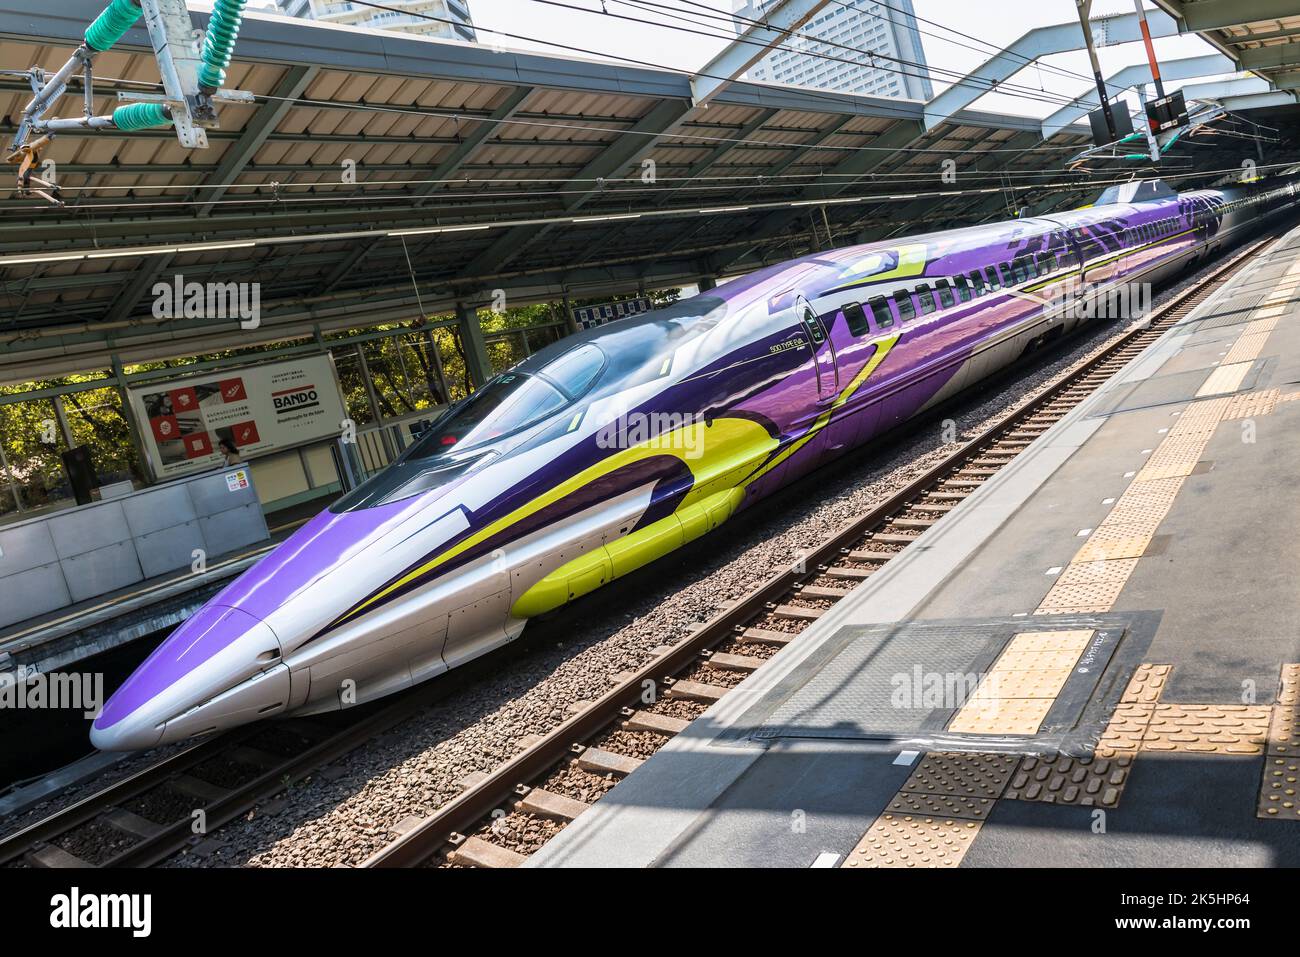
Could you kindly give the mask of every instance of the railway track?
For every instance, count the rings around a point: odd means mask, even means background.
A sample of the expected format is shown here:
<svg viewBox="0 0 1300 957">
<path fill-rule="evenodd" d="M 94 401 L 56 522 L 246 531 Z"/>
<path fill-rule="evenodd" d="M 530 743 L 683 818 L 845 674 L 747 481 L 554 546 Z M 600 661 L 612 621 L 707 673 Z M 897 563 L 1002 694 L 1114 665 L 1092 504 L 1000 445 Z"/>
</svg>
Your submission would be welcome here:
<svg viewBox="0 0 1300 957">
<path fill-rule="evenodd" d="M 1074 406 L 1220 286 L 1270 240 L 1250 246 L 1157 310 L 1149 325 L 1129 333 L 1080 368 L 1052 384 L 877 507 L 853 520 L 793 567 L 776 574 L 639 669 L 619 676 L 614 687 L 490 774 L 466 782 L 464 791 L 431 816 L 413 825 L 362 864 L 366 867 L 420 866 L 432 862 L 461 866 L 514 867 L 688 724 L 969 495 Z M 336 729 L 333 715 L 245 728 L 205 739 L 0 840 L 0 866 L 73 867 L 149 867 L 187 850 L 202 855 L 222 826 L 264 805 L 290 786 L 321 770 L 478 677 L 481 659 L 435 682 L 411 689 Z"/>
<path fill-rule="evenodd" d="M 745 597 L 723 609 L 678 644 L 663 648 L 645 667 L 619 676 L 615 686 L 598 700 L 583 704 L 572 717 L 490 774 L 468 781 L 462 793 L 429 817 L 409 828 L 362 864 L 369 868 L 436 866 L 500 868 L 518 866 L 711 705 L 720 700 L 767 660 L 974 492 L 1066 414 L 1225 283 L 1273 239 L 1257 241 L 1155 311 L 1148 324 L 1132 330 L 1083 365 L 1009 413 L 883 503 L 854 519 L 791 567 L 772 576 Z"/>
</svg>

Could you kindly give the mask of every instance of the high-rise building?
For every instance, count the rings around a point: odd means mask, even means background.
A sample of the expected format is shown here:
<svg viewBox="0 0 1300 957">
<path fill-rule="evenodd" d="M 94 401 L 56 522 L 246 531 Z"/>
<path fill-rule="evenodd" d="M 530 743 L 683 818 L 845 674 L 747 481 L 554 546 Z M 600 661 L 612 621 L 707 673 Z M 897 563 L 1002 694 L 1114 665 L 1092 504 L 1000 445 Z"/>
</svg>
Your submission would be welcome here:
<svg viewBox="0 0 1300 957">
<path fill-rule="evenodd" d="M 376 29 L 395 30 L 418 35 L 475 41 L 476 36 L 467 0 L 383 0 L 384 7 L 399 8 L 403 11 L 377 9 L 347 0 L 275 0 L 278 10 L 288 15 L 338 24 Z"/>
<path fill-rule="evenodd" d="M 799 33 L 749 69 L 748 76 L 753 81 L 812 87 L 879 96 L 929 100 L 934 96 L 911 0 L 892 0 L 887 4 L 866 2 L 853 5 L 834 3 L 823 8 Z M 776 0 L 733 0 L 733 14 L 738 35 L 763 16 Z M 879 54 L 874 62 L 868 53 Z"/>
</svg>

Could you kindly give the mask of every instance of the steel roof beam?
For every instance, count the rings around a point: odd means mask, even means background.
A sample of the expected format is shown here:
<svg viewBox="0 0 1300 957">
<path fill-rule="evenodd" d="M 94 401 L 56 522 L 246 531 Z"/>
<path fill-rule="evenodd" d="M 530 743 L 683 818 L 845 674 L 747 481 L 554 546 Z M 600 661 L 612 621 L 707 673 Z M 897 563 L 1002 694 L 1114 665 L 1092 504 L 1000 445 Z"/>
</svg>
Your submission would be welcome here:
<svg viewBox="0 0 1300 957">
<path fill-rule="evenodd" d="M 1237 78 L 1187 85 L 1181 89 L 1188 100 L 1196 99 L 1222 101 L 1229 98 L 1271 92 L 1271 87 L 1268 81 L 1260 77 Z"/>
<path fill-rule="evenodd" d="M 773 46 L 778 45 L 804 26 L 830 0 L 777 0 L 762 10 L 761 24 L 753 24 L 740 33 L 737 40 L 730 43 L 706 64 L 690 81 L 693 105 L 703 108 L 728 85 L 765 57 Z"/>
<path fill-rule="evenodd" d="M 573 91 L 578 93 L 692 100 L 691 74 L 638 66 L 615 60 L 607 62 L 562 55 L 511 50 L 498 51 L 487 45 L 458 43 L 389 32 L 346 30 L 316 21 L 292 20 L 251 9 L 244 13 L 237 50 L 239 63 L 318 66 L 324 70 L 424 80 Z M 920 102 L 734 81 L 712 96 L 715 103 L 889 118 L 912 118 L 920 115 Z M 0 38 L 30 44 L 58 44 L 74 47 L 82 41 L 85 27 L 102 12 L 103 0 L 65 0 L 43 7 L 38 18 L 30 0 L 0 0 Z M 138 26 L 123 37 L 113 51 L 152 55 L 147 32 Z M 192 10 L 195 26 L 206 27 L 209 15 L 206 11 Z M 810 0 L 789 0 L 801 4 Z"/>
<path fill-rule="evenodd" d="M 1300 66 L 1300 43 L 1286 43 L 1265 46 L 1240 51 L 1239 57 L 1242 70 L 1256 71 L 1284 69 L 1293 69 Z M 1295 15 L 1300 15 L 1300 8 L 1297 8 Z M 1248 38 L 1237 38 L 1243 40 Z"/>
<path fill-rule="evenodd" d="M 1084 40 L 1080 24 L 1076 21 L 1032 29 L 925 105 L 925 125 L 928 130 L 945 121 L 1042 57 L 1082 49 Z M 1142 40 L 1138 17 L 1134 12 L 1115 16 L 1093 18 L 1090 22 L 1098 38 L 1097 45 L 1103 47 Z M 1152 37 L 1172 36 L 1179 33 L 1177 23 L 1169 15 L 1156 12 L 1147 17 Z"/>
<path fill-rule="evenodd" d="M 1187 29 L 1198 32 L 1244 26 L 1251 23 L 1289 18 L 1298 15 L 1294 0 L 1189 0 L 1152 0 L 1166 12 L 1178 17 L 1185 23 Z"/>
</svg>

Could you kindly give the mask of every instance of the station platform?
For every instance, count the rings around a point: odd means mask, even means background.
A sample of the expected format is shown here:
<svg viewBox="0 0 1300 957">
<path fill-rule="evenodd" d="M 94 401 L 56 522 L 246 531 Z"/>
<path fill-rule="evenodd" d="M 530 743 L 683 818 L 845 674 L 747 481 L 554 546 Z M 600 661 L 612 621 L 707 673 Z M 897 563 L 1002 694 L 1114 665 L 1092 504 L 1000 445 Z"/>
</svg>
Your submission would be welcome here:
<svg viewBox="0 0 1300 957">
<path fill-rule="evenodd" d="M 1300 863 L 1300 625 L 1300 494 L 1300 235 L 1300 228 L 1287 234 L 895 558 L 859 586 L 530 858 L 527 866 L 769 866 L 928 867 L 1295 866 Z"/>
</svg>

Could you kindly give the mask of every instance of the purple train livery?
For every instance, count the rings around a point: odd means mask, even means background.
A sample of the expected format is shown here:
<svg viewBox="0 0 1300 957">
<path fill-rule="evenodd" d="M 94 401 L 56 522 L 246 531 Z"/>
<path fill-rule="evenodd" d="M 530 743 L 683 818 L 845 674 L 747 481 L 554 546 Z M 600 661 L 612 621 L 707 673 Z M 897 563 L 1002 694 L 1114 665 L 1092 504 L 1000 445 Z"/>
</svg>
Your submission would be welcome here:
<svg viewBox="0 0 1300 957">
<path fill-rule="evenodd" d="M 1054 336 L 1095 318 L 1075 307 L 1079 289 L 1101 292 L 1160 280 L 1231 245 L 1295 204 L 1295 180 L 1177 194 L 1160 180 L 1113 186 L 1090 208 L 824 251 L 746 275 L 700 295 L 564 339 L 525 360 L 445 412 L 399 459 L 300 528 L 175 630 L 112 696 L 92 726 L 92 741 L 103 749 L 141 749 L 274 716 L 335 710 L 386 695 L 440 674 L 519 636 L 530 617 L 551 611 L 694 540 L 770 493 L 988 376 Z"/>
</svg>

